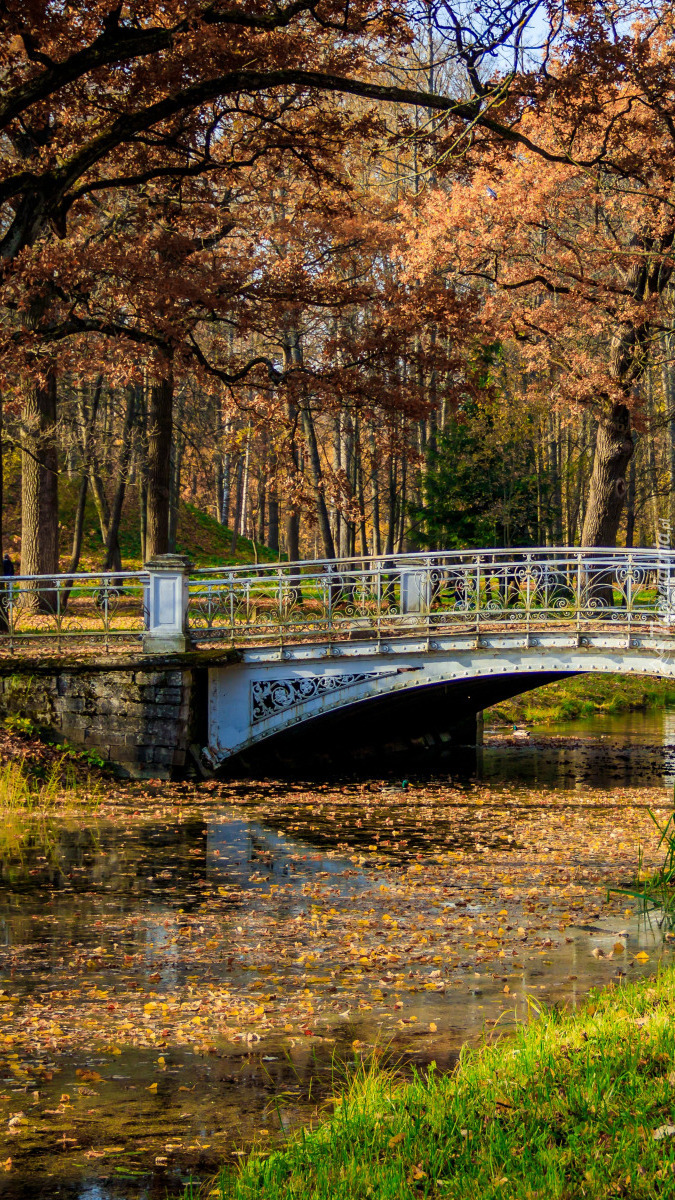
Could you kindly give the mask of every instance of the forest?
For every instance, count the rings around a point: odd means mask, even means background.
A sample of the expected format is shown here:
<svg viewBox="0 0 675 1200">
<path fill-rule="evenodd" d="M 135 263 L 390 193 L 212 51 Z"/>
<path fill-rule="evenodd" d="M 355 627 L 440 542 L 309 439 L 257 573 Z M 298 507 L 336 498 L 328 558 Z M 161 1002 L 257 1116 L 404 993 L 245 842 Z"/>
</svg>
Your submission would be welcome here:
<svg viewBox="0 0 675 1200">
<path fill-rule="evenodd" d="M 489 0 L 479 6 L 460 0 L 129 0 L 7 0 L 1 9 L 0 372 L 4 546 L 20 557 L 22 574 L 117 568 L 180 548 L 180 512 L 200 513 L 222 529 L 221 554 L 234 558 L 242 536 L 256 557 L 327 558 L 466 546 L 653 545 L 675 517 L 675 69 L 675 9 L 664 0 Z M 133 553 L 120 532 L 133 523 Z M 86 532 L 93 513 L 95 548 Z"/>
</svg>

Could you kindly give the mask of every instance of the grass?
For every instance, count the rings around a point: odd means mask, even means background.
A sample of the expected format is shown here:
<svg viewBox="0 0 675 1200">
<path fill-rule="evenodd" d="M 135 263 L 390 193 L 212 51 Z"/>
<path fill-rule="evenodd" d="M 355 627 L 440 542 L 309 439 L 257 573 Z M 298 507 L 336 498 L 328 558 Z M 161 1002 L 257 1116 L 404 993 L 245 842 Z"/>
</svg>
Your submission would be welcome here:
<svg viewBox="0 0 675 1200">
<path fill-rule="evenodd" d="M 619 676 L 612 674 L 588 674 L 555 682 L 496 705 L 486 711 L 486 722 L 492 725 L 507 723 L 550 724 L 589 717 L 599 713 L 613 715 L 633 711 L 647 711 L 675 705 L 675 684 L 670 680 L 648 677 Z"/>
<path fill-rule="evenodd" d="M 667 967 L 655 979 L 595 993 L 574 1016 L 545 1011 L 528 1026 L 494 1044 L 463 1052 L 456 1073 L 444 1076 L 433 1069 L 407 1083 L 373 1065 L 362 1067 L 348 1092 L 336 1100 L 334 1115 L 316 1128 L 293 1135 L 280 1151 L 252 1154 L 240 1168 L 223 1169 L 208 1195 L 229 1200 L 388 1200 L 451 1197 L 460 1200 L 560 1200 L 626 1197 L 635 1200 L 675 1194 L 675 970 Z"/>
</svg>

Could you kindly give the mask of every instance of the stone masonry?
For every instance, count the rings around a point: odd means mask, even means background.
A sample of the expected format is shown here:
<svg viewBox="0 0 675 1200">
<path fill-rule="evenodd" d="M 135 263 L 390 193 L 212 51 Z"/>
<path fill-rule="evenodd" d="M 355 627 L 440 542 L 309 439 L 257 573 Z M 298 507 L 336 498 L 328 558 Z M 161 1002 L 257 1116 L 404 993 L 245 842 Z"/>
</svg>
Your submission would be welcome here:
<svg viewBox="0 0 675 1200">
<path fill-rule="evenodd" d="M 180 773 L 185 766 L 191 727 L 194 670 L 184 667 L 106 669 L 58 668 L 47 670 L 43 667 L 36 673 L 7 674 L 0 679 L 0 720 L 12 715 L 27 717 L 57 738 L 80 748 L 94 750 L 117 767 L 120 774 L 140 778 L 167 778 Z"/>
</svg>

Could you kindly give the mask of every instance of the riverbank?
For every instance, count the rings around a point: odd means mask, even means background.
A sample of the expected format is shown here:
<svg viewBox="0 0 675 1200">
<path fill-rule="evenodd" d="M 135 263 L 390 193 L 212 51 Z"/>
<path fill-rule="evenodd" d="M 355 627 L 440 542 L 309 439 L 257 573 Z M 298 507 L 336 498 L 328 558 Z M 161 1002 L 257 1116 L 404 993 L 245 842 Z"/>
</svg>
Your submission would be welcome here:
<svg viewBox="0 0 675 1200">
<path fill-rule="evenodd" d="M 268 1200 L 333 1200 L 338 1197 L 381 1199 L 430 1196 L 531 1199 L 582 1196 L 590 1198 L 671 1196 L 675 1188 L 675 1104 L 673 1098 L 675 1039 L 675 968 L 666 968 L 653 980 L 611 987 L 590 997 L 577 1014 L 562 1017 L 551 1011 L 507 1039 L 464 1053 L 454 1074 L 440 1075 L 431 1067 L 427 1075 L 404 1084 L 375 1067 L 361 1069 L 349 1092 L 335 1102 L 334 1116 L 316 1128 L 291 1138 L 284 1149 L 266 1158 L 253 1154 L 238 1172 L 223 1172 L 210 1195 L 247 1200 L 263 1196 Z"/>
<path fill-rule="evenodd" d="M 21 823 L 30 835 L 0 853 L 0 914 L 6 938 L 0 955 L 3 1033 L 0 1043 L 0 1163 L 12 1162 L 3 1179 L 3 1200 L 95 1193 L 102 1200 L 138 1200 L 149 1195 L 177 1196 L 189 1179 L 205 1191 L 220 1166 L 256 1145 L 283 1150 L 290 1131 L 324 1119 L 329 1098 L 344 1081 L 334 1065 L 385 1047 L 402 1072 L 452 1071 L 463 1044 L 481 1045 L 485 1028 L 503 1031 L 524 1022 L 532 1006 L 573 1004 L 595 986 L 652 974 L 674 951 L 636 917 L 633 904 L 607 888 L 631 882 L 640 860 L 649 868 L 663 859 L 648 808 L 668 816 L 671 793 L 664 788 L 530 788 L 518 783 L 456 784 L 439 779 L 395 787 L 389 779 L 319 784 L 240 780 L 185 784 L 102 786 L 96 809 Z"/>
<path fill-rule="evenodd" d="M 529 724 L 551 724 L 588 717 L 601 713 L 613 715 L 625 712 L 661 709 L 675 704 L 675 681 L 653 677 L 618 676 L 613 674 L 593 675 L 587 674 L 561 680 L 494 706 L 485 712 L 486 725 L 492 727 L 501 725 L 525 722 Z"/>
</svg>

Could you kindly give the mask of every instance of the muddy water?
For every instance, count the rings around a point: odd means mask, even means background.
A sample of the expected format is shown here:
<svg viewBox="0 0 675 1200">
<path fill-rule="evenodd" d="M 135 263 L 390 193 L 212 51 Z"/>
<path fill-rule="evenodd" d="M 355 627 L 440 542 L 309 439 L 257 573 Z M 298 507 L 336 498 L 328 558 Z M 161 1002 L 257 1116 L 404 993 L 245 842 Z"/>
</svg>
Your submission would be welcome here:
<svg viewBox="0 0 675 1200">
<path fill-rule="evenodd" d="M 530 742 L 492 736 L 473 770 L 457 762 L 456 775 L 400 782 L 365 780 L 309 786 L 242 783 L 190 789 L 128 789 L 91 815 L 5 828 L 0 849 L 0 1194 L 7 1197 L 159 1197 L 179 1193 L 185 1180 L 205 1180 L 221 1161 L 256 1141 L 273 1145 L 289 1127 L 320 1116 L 335 1085 L 336 1066 L 377 1050 L 406 1063 L 452 1065 L 461 1046 L 524 1019 L 541 1004 L 573 1005 L 593 986 L 650 973 L 672 954 L 658 927 L 639 921 L 629 896 L 606 897 L 606 886 L 630 882 L 641 841 L 647 862 L 656 852 L 646 806 L 666 812 L 672 786 L 675 715 L 659 714 L 533 730 Z"/>
</svg>

